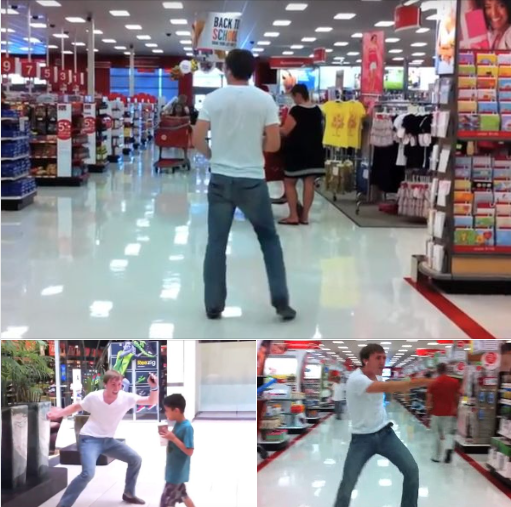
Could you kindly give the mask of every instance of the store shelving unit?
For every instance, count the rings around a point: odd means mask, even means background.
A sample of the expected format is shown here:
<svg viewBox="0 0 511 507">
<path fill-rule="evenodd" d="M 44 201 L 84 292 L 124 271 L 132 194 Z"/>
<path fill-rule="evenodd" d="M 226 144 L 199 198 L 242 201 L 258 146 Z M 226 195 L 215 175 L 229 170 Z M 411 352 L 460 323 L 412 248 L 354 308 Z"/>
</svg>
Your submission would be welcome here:
<svg viewBox="0 0 511 507">
<path fill-rule="evenodd" d="M 1 159 L 1 177 L 2 183 L 1 210 L 18 211 L 33 203 L 36 192 L 36 185 L 34 180 L 30 175 L 30 167 L 28 133 L 28 118 L 21 116 L 15 111 L 2 108 Z"/>
<path fill-rule="evenodd" d="M 110 152 L 108 158 L 110 162 L 118 163 L 120 161 L 124 146 L 124 103 L 118 99 L 113 101 L 109 101 L 106 113 L 111 119 L 111 129 L 108 129 L 107 136 L 111 139 Z"/>
<path fill-rule="evenodd" d="M 142 107 L 141 109 L 142 104 L 137 101 L 133 102 L 133 150 L 139 150 L 142 144 Z"/>
<path fill-rule="evenodd" d="M 511 130 L 509 102 L 511 94 L 508 89 L 509 79 L 505 77 L 511 70 L 511 51 L 461 50 L 458 35 L 455 42 L 455 58 L 454 73 L 445 79 L 450 79 L 450 89 L 449 100 L 440 107 L 450 112 L 448 135 L 442 144 L 450 149 L 449 159 L 446 172 L 437 175 L 439 180 L 451 184 L 445 206 L 436 206 L 437 211 L 445 214 L 445 222 L 439 235 L 433 239 L 433 243 L 443 250 L 443 259 L 434 267 L 430 261 L 431 250 L 418 259 L 417 273 L 413 273 L 419 283 L 430 283 L 447 292 L 462 293 L 511 294 L 511 158 L 508 153 L 511 140 Z M 492 156 L 485 159 L 488 149 L 478 151 L 480 141 L 499 143 L 491 150 Z M 462 9 L 460 0 L 457 3 L 457 34 L 460 33 Z M 506 155 L 501 157 L 496 154 L 502 152 L 502 146 Z"/>
<path fill-rule="evenodd" d="M 319 366 L 320 370 L 319 376 L 316 378 L 302 378 L 302 389 L 305 394 L 305 402 L 304 400 L 307 422 L 313 424 L 320 420 L 319 410 L 320 412 L 321 380 L 321 365 L 313 365 L 315 366 Z"/>
<path fill-rule="evenodd" d="M 142 103 L 142 145 L 152 141 L 154 137 L 155 119 L 155 105 L 151 103 Z"/>
<path fill-rule="evenodd" d="M 134 144 L 134 104 L 129 102 L 125 107 L 123 116 L 124 138 L 124 143 L 123 154 L 128 156 L 133 154 Z"/>
<path fill-rule="evenodd" d="M 84 132 L 87 136 L 88 140 L 89 156 L 85 159 L 89 172 L 94 173 L 102 173 L 106 171 L 108 165 L 106 143 L 106 135 L 103 127 L 103 123 L 99 118 L 97 114 L 98 109 L 96 103 L 88 103 L 84 105 Z"/>
</svg>

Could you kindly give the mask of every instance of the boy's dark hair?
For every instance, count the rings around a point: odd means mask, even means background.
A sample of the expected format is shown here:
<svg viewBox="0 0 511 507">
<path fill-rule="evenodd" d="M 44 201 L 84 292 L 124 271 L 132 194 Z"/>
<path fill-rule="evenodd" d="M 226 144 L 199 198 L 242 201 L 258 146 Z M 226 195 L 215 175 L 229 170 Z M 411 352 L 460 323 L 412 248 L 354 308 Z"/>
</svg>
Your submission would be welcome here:
<svg viewBox="0 0 511 507">
<path fill-rule="evenodd" d="M 360 358 L 363 366 L 365 366 L 364 360 L 369 360 L 370 356 L 376 353 L 385 353 L 384 349 L 381 345 L 377 344 L 369 344 L 361 349 L 360 354 Z"/>
<path fill-rule="evenodd" d="M 229 69 L 235 79 L 239 80 L 248 81 L 252 76 L 255 70 L 255 58 L 250 51 L 242 49 L 234 49 L 229 52 L 226 58 L 225 65 L 227 69 Z"/>
<path fill-rule="evenodd" d="M 163 402 L 163 405 L 168 408 L 173 409 L 178 409 L 183 413 L 184 413 L 186 406 L 186 401 L 184 397 L 180 394 L 173 394 L 171 395 L 166 397 Z"/>
<path fill-rule="evenodd" d="M 299 96 L 300 94 L 305 101 L 309 100 L 309 92 L 305 84 L 295 84 L 291 90 L 291 94 L 294 96 L 298 94 Z"/>
<path fill-rule="evenodd" d="M 446 374 L 447 372 L 447 365 L 444 363 L 439 363 L 437 366 L 437 373 L 441 375 Z"/>
</svg>

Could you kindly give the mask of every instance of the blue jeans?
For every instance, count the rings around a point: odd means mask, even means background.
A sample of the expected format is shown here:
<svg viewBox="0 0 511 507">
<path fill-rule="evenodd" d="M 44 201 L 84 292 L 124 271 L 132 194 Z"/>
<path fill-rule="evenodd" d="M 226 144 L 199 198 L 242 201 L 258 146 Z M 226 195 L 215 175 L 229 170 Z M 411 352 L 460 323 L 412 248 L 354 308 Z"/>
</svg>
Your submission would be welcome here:
<svg viewBox="0 0 511 507">
<path fill-rule="evenodd" d="M 378 432 L 366 435 L 354 434 L 352 438 L 344 466 L 343 477 L 334 507 L 349 507 L 352 493 L 365 464 L 377 453 L 386 458 L 398 468 L 404 477 L 401 507 L 417 507 L 418 503 L 419 479 L 419 469 L 410 451 L 396 435 L 389 425 Z"/>
<path fill-rule="evenodd" d="M 71 507 L 76 501 L 87 485 L 94 477 L 97 460 L 101 453 L 127 463 L 128 467 L 126 475 L 126 483 L 124 492 L 131 496 L 135 496 L 135 488 L 138 475 L 141 467 L 142 459 L 137 453 L 125 444 L 113 438 L 99 438 L 82 435 L 80 438 L 80 452 L 82 467 L 82 472 L 68 486 L 57 507 Z"/>
<path fill-rule="evenodd" d="M 334 403 L 335 409 L 336 419 L 340 420 L 342 418 L 343 410 L 345 403 L 345 401 L 335 401 Z"/>
<path fill-rule="evenodd" d="M 226 249 L 235 211 L 238 207 L 252 225 L 256 233 L 263 253 L 269 284 L 272 305 L 276 307 L 287 306 L 289 302 L 289 297 L 282 248 L 276 229 L 266 180 L 249 178 L 235 178 L 212 173 L 209 185 L 208 194 L 209 211 L 208 216 L 208 241 L 204 265 L 205 303 L 206 311 L 223 311 L 227 297 L 226 276 Z"/>
</svg>

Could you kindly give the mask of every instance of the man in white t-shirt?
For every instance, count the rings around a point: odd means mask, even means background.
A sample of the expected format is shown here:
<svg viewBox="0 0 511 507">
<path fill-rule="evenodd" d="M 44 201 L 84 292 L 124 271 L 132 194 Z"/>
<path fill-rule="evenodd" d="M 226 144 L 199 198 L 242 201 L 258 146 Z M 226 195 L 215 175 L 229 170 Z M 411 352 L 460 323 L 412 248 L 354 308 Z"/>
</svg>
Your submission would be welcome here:
<svg viewBox="0 0 511 507">
<path fill-rule="evenodd" d="M 384 393 L 405 392 L 431 383 L 431 379 L 416 379 L 409 381 L 384 382 L 381 377 L 386 360 L 384 348 L 377 344 L 370 344 L 361 349 L 360 356 L 363 366 L 350 375 L 346 387 L 347 405 L 352 427 L 352 438 L 344 466 L 343 477 L 334 507 L 349 507 L 352 493 L 364 466 L 376 454 L 385 457 L 398 468 L 404 477 L 401 507 L 418 507 L 419 473 L 417 464 L 409 450 L 393 431 L 384 406 Z"/>
<path fill-rule="evenodd" d="M 283 320 L 293 320 L 297 314 L 290 306 L 282 248 L 275 226 L 268 189 L 265 179 L 263 152 L 277 152 L 280 146 L 279 117 L 277 107 L 271 96 L 259 89 L 248 85 L 255 68 L 255 59 L 250 51 L 237 49 L 229 52 L 225 64 L 225 73 L 228 85 L 209 94 L 204 101 L 193 135 L 194 147 L 210 160 L 212 173 L 208 191 L 208 241 L 204 265 L 205 303 L 207 316 L 212 319 L 220 318 L 224 309 L 227 295 L 226 278 L 226 249 L 236 207 L 240 209 L 252 225 L 256 233 L 263 253 L 271 294 L 271 303 Z M 206 142 L 207 132 L 211 130 L 211 150 Z"/>
<path fill-rule="evenodd" d="M 114 438 L 117 427 L 127 412 L 138 405 L 156 405 L 158 401 L 158 389 L 156 377 L 150 375 L 148 380 L 151 390 L 150 396 L 142 397 L 122 390 L 123 377 L 118 371 L 110 370 L 105 373 L 103 380 L 106 389 L 93 392 L 88 395 L 81 401 L 65 408 L 52 408 L 48 415 L 49 419 L 60 419 L 82 410 L 90 413 L 90 417 L 80 432 L 80 443 L 79 447 L 82 466 L 82 473 L 71 482 L 64 493 L 57 507 L 71 507 L 94 476 L 97 459 L 102 454 L 115 458 L 128 464 L 125 489 L 122 499 L 128 503 L 142 505 L 146 503 L 135 495 L 135 488 L 142 461 L 140 456 L 128 446 Z"/>
</svg>

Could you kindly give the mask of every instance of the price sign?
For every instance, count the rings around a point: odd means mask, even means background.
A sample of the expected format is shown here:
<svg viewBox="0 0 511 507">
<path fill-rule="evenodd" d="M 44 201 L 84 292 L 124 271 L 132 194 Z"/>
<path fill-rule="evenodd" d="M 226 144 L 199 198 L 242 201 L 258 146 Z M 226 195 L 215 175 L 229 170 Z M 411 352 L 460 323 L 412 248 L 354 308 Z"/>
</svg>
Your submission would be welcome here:
<svg viewBox="0 0 511 507">
<path fill-rule="evenodd" d="M 482 357 L 481 362 L 483 367 L 487 370 L 493 370 L 497 369 L 500 365 L 500 357 L 499 353 L 495 352 L 486 352 Z"/>
<path fill-rule="evenodd" d="M 23 77 L 30 78 L 35 78 L 37 75 L 37 64 L 34 62 L 24 61 L 22 62 L 21 63 L 21 74 Z"/>
<path fill-rule="evenodd" d="M 95 118 L 91 116 L 89 116 L 84 118 L 84 133 L 87 134 L 91 134 L 95 133 Z"/>
<path fill-rule="evenodd" d="M 2 57 L 1 62 L 2 70 L 2 74 L 11 74 L 15 73 L 15 59 L 13 58 L 6 58 Z"/>
<path fill-rule="evenodd" d="M 71 134 L 72 130 L 71 121 L 66 119 L 60 119 L 62 120 L 58 120 L 57 127 L 57 137 L 59 140 L 66 141 L 70 139 L 71 139 Z"/>
</svg>

